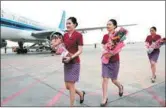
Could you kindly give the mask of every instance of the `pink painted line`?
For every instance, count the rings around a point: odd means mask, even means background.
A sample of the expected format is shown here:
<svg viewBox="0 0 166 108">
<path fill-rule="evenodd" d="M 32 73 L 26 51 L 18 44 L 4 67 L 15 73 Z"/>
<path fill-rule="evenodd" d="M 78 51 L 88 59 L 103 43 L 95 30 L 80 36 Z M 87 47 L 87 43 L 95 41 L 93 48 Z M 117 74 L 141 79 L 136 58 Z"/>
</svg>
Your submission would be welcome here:
<svg viewBox="0 0 166 108">
<path fill-rule="evenodd" d="M 150 88 L 151 89 L 147 89 L 147 91 L 153 96 L 153 100 L 154 98 L 162 107 L 166 106 L 166 102 L 163 98 L 162 100 L 159 96 L 157 96 L 155 92 Z"/>
<path fill-rule="evenodd" d="M 42 80 L 37 80 L 33 82 L 26 87 L 15 93 L 6 98 L 1 101 L 1 105 L 7 104 L 7 103 L 17 97 L 23 93 L 24 93 L 35 85 L 41 81 Z M 42 78 L 44 79 L 47 77 Z"/>
<path fill-rule="evenodd" d="M 13 78 L 12 79 L 1 83 L 2 85 L 11 84 L 17 80 L 15 77 Z M 9 74 L 11 72 L 4 72 L 6 73 L 1 73 L 4 74 Z M 23 76 L 29 73 L 26 73 L 20 76 Z M 18 71 L 19 72 L 21 73 L 22 72 Z M 44 63 L 44 62 L 43 61 L 43 63 Z M 32 64 L 32 66 L 33 66 L 33 65 Z"/>
<path fill-rule="evenodd" d="M 156 94 L 151 88 L 151 87 L 145 90 L 147 91 L 147 92 L 152 95 L 153 99 L 154 99 L 162 106 L 166 106 L 165 103 L 166 105 L 166 101 L 162 99 L 158 96 Z M 141 80 L 140 80 L 142 87 L 146 87 L 145 83 Z"/>
<path fill-rule="evenodd" d="M 65 90 L 65 88 L 61 88 L 59 92 L 48 102 L 46 106 L 49 106 L 47 107 L 52 106 L 60 99 L 60 98 L 63 94 Z"/>
</svg>

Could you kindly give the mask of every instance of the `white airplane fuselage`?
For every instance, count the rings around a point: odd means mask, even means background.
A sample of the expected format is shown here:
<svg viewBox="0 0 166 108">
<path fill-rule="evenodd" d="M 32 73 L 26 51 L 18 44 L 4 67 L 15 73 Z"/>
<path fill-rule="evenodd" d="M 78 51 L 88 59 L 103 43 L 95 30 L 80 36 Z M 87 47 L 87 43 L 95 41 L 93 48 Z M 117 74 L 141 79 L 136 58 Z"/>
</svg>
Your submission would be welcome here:
<svg viewBox="0 0 166 108">
<path fill-rule="evenodd" d="M 44 25 L 43 25 L 40 23 L 24 17 L 13 13 L 9 11 L 1 9 L 1 48 L 5 46 L 6 46 L 6 40 L 8 40 L 18 42 L 20 48 L 23 49 L 23 43 L 26 42 L 31 42 L 35 44 L 40 44 L 40 45 L 45 42 L 46 44 L 44 48 L 47 47 L 51 48 L 50 47 L 50 42 L 51 36 L 53 36 L 55 32 L 58 32 L 62 34 L 65 33 L 65 18 L 66 14 L 65 11 L 63 11 L 61 19 L 59 25 L 60 26 L 56 28 L 52 28 L 48 26 Z M 83 28 L 77 29 L 77 31 L 83 32 L 93 30 L 102 30 L 106 28 L 107 27 L 103 26 L 101 27 Z M 128 24 L 126 25 L 117 25 L 120 26 L 134 26 L 138 24 Z M 42 46 L 43 48 L 43 45 Z"/>
<path fill-rule="evenodd" d="M 54 29 L 49 27 L 48 27 L 40 24 L 40 23 L 26 18 L 15 14 L 5 10 L 1 10 L 1 39 L 14 41 L 19 42 L 17 41 L 32 42 L 39 42 L 37 41 L 45 42 L 46 40 L 47 39 L 42 39 L 36 38 L 31 35 L 32 32 L 37 31 L 47 30 Z"/>
</svg>

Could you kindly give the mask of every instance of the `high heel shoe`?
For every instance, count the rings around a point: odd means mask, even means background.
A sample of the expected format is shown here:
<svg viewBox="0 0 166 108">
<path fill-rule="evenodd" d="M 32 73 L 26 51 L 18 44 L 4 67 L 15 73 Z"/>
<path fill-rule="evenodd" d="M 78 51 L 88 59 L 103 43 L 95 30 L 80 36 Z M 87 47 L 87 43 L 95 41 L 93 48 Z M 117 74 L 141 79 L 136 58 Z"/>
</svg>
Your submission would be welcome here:
<svg viewBox="0 0 166 108">
<path fill-rule="evenodd" d="M 83 98 L 82 100 L 80 96 L 80 103 L 81 105 L 84 101 L 85 91 L 81 91 L 83 92 Z"/>
<path fill-rule="evenodd" d="M 154 83 L 155 83 L 155 78 L 151 78 L 151 82 Z"/>
<path fill-rule="evenodd" d="M 119 92 L 119 96 L 122 97 L 123 95 L 123 86 L 121 84 L 122 90 L 122 92 Z"/>
<path fill-rule="evenodd" d="M 108 98 L 107 98 L 105 103 L 101 103 L 100 105 L 101 107 L 105 107 L 108 101 Z"/>
</svg>

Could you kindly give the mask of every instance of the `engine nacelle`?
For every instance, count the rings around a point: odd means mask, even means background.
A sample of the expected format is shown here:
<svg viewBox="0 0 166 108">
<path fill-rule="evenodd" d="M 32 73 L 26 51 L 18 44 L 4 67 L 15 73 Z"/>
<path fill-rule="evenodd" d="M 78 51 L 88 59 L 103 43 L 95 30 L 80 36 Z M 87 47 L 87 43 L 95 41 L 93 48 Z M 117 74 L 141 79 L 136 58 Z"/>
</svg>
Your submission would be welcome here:
<svg viewBox="0 0 166 108">
<path fill-rule="evenodd" d="M 0 48 L 2 48 L 7 46 L 7 41 L 3 39 L 2 39 L 0 44 Z"/>
</svg>

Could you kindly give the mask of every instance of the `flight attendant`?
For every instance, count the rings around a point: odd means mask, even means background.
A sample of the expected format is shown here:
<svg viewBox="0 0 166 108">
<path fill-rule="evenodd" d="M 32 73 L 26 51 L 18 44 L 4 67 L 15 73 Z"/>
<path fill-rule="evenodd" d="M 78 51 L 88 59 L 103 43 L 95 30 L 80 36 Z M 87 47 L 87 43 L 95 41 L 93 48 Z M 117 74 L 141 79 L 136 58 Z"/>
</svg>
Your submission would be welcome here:
<svg viewBox="0 0 166 108">
<path fill-rule="evenodd" d="M 120 64 L 119 59 L 120 61 L 119 57 L 119 53 L 118 53 L 114 55 L 109 54 L 108 53 L 107 58 L 111 58 L 110 59 L 108 64 L 103 64 L 102 62 L 102 79 L 103 77 L 102 85 L 102 90 L 103 94 L 102 97 L 102 101 L 101 106 L 106 106 L 108 99 L 107 95 L 108 83 L 109 79 L 111 79 L 114 84 L 118 87 L 119 91 L 119 96 L 122 96 L 123 94 L 123 87 L 117 79 L 118 79 L 118 76 Z M 110 36 L 114 35 L 115 31 L 115 30 L 117 27 L 117 21 L 113 19 L 112 19 L 108 21 L 107 26 L 108 34 L 105 34 L 103 38 L 102 43 L 103 45 L 107 43 Z"/>
<path fill-rule="evenodd" d="M 154 51 L 152 53 L 148 54 L 148 56 L 151 66 L 152 74 L 152 78 L 151 79 L 152 83 L 154 83 L 156 78 L 156 73 L 155 75 L 156 71 L 156 65 L 160 52 L 160 50 L 158 49 L 154 49 Z M 147 36 L 146 41 L 145 39 L 146 45 L 147 46 L 148 46 L 152 44 L 152 43 L 157 41 L 157 40 L 161 38 L 161 36 L 157 34 L 156 33 L 157 30 L 156 27 L 151 27 L 150 30 L 150 34 L 152 35 Z"/>
<path fill-rule="evenodd" d="M 66 88 L 69 90 L 70 94 L 70 106 L 72 106 L 74 105 L 75 97 L 75 93 L 77 93 L 80 97 L 80 103 L 83 103 L 84 101 L 84 97 L 85 93 L 84 91 L 80 91 L 75 88 L 75 83 L 79 81 L 80 71 L 80 60 L 79 56 L 82 52 L 83 43 L 83 39 L 82 34 L 76 31 L 75 29 L 78 25 L 77 20 L 75 17 L 69 17 L 66 24 L 67 29 L 67 33 L 64 34 L 64 38 L 63 39 L 66 49 L 73 55 L 69 57 L 65 57 L 63 63 L 64 61 L 64 77 Z"/>
</svg>

